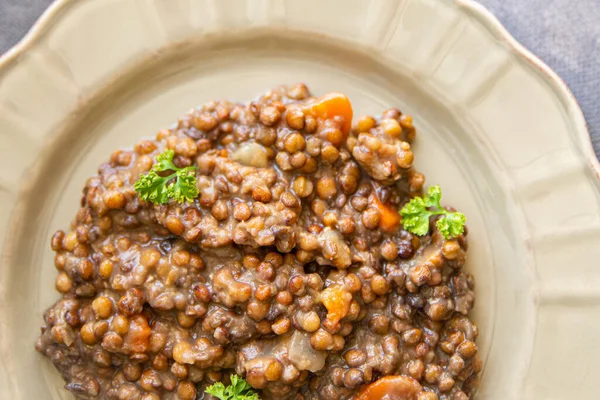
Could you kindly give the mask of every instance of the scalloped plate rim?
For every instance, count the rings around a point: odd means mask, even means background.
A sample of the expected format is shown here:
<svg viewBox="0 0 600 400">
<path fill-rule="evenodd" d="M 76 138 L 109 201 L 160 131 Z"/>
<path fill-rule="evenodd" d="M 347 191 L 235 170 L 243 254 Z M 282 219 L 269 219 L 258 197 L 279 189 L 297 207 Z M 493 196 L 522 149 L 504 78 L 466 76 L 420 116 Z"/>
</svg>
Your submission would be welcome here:
<svg viewBox="0 0 600 400">
<path fill-rule="evenodd" d="M 564 81 L 553 70 L 516 40 L 497 19 L 483 6 L 473 0 L 444 0 L 458 6 L 459 10 L 472 16 L 488 31 L 496 38 L 507 45 L 507 51 L 512 52 L 530 68 L 534 69 L 537 74 L 547 83 L 564 108 L 575 131 L 574 135 L 568 135 L 575 141 L 583 159 L 587 160 L 586 167 L 589 166 L 595 177 L 600 181 L 600 163 L 596 157 L 583 113 L 574 96 Z M 61 20 L 62 15 L 76 0 L 55 0 L 47 9 L 32 27 L 22 40 L 0 57 L 0 74 L 13 67 L 20 57 L 32 48 L 41 37 L 53 29 Z M 3 306 L 0 302 L 0 311 Z"/>
</svg>

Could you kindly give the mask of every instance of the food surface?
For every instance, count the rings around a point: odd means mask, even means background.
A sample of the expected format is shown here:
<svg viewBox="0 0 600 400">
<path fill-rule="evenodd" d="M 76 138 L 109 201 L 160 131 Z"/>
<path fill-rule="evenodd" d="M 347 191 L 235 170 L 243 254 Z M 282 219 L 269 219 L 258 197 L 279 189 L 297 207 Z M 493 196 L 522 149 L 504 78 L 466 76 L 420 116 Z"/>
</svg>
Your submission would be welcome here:
<svg viewBox="0 0 600 400">
<path fill-rule="evenodd" d="M 142 140 L 131 150 L 116 150 L 85 185 L 80 208 L 69 232 L 56 231 L 51 242 L 58 274 L 55 285 L 63 297 L 44 314 L 44 326 L 35 347 L 52 361 L 67 383 L 66 388 L 81 398 L 134 399 L 213 399 L 207 387 L 239 375 L 264 399 L 399 400 L 469 399 L 475 390 L 482 365 L 476 343 L 478 329 L 467 317 L 475 301 L 473 278 L 462 271 L 467 249 L 464 215 L 440 208 L 438 187 L 423 194 L 424 176 L 413 168 L 412 142 L 417 134 L 411 117 L 391 108 L 380 116 L 355 118 L 348 98 L 336 93 L 314 98 L 303 84 L 276 88 L 247 104 L 213 100 L 187 113 L 170 129 L 160 131 L 153 140 Z"/>
</svg>

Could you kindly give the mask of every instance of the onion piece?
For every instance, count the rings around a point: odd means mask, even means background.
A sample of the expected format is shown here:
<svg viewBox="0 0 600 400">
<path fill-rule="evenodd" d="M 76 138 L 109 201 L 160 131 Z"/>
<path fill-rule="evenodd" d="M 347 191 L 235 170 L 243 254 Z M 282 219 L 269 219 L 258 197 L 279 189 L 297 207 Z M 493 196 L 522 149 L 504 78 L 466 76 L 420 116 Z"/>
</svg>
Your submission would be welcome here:
<svg viewBox="0 0 600 400">
<path fill-rule="evenodd" d="M 231 154 L 230 159 L 239 163 L 246 166 L 251 166 L 259 168 L 263 168 L 268 166 L 268 158 L 266 149 L 261 145 L 257 143 L 245 143 L 240 146 Z"/>
<path fill-rule="evenodd" d="M 290 360 L 298 370 L 308 370 L 312 372 L 320 371 L 324 367 L 327 353 L 323 351 L 318 351 L 313 348 L 310 343 L 310 334 L 305 332 L 295 331 L 288 344 L 288 355 Z"/>
</svg>

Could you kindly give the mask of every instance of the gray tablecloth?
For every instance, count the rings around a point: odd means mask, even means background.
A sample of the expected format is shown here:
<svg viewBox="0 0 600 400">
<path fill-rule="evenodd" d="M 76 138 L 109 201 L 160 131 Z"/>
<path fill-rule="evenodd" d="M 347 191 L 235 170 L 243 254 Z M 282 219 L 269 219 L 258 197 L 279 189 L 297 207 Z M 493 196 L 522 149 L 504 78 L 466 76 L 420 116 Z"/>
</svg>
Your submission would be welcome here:
<svg viewBox="0 0 600 400">
<path fill-rule="evenodd" d="M 567 83 L 580 103 L 586 117 L 596 153 L 600 158 L 600 108 L 597 103 L 600 92 L 600 0 L 478 0 L 494 13 L 517 39 L 541 58 L 557 72 Z M 0 0 L 0 53 L 4 52 L 21 38 L 52 0 Z"/>
</svg>

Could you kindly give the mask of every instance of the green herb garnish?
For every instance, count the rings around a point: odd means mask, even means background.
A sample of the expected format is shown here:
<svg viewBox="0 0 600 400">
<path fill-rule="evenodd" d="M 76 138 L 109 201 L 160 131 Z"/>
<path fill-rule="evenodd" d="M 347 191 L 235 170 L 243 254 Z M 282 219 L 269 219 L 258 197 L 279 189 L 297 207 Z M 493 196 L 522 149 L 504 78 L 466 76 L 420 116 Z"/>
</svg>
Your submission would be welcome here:
<svg viewBox="0 0 600 400">
<path fill-rule="evenodd" d="M 171 198 L 180 203 L 187 201 L 192 202 L 198 195 L 197 181 L 194 172 L 195 166 L 179 168 L 173 164 L 174 150 L 167 149 L 156 157 L 156 162 L 148 174 L 143 175 L 135 182 L 134 187 L 140 198 L 146 201 L 159 204 L 166 204 Z M 158 172 L 174 171 L 172 173 L 164 176 L 159 175 Z"/>
<path fill-rule="evenodd" d="M 401 216 L 403 217 L 402 222 L 404 229 L 417 235 L 422 236 L 428 233 L 429 229 L 429 218 L 434 215 L 443 215 L 443 217 L 437 220 L 436 225 L 441 234 L 447 239 L 458 236 L 464 232 L 464 226 L 466 222 L 466 216 L 459 212 L 451 212 L 445 209 L 440 205 L 441 195 L 441 189 L 438 184 L 429 188 L 427 194 L 423 197 L 413 197 L 400 211 Z"/>
<path fill-rule="evenodd" d="M 242 378 L 237 375 L 233 374 L 230 376 L 231 384 L 226 388 L 222 382 L 218 382 L 206 388 L 205 392 L 221 400 L 259 400 L 258 394 L 254 392 L 252 387 Z"/>
</svg>

